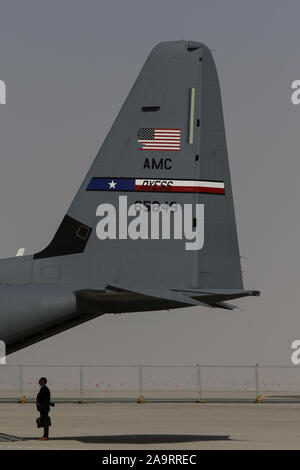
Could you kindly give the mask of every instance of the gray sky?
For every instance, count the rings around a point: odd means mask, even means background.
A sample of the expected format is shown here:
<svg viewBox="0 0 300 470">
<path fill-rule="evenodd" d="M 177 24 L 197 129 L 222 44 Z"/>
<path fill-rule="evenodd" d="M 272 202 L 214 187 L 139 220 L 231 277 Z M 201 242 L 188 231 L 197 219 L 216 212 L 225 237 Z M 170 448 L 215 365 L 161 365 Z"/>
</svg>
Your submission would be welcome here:
<svg viewBox="0 0 300 470">
<path fill-rule="evenodd" d="M 241 364 L 245 363 L 290 364 L 291 342 L 300 338 L 299 302 L 300 256 L 300 208 L 300 155 L 299 148 L 300 106 L 291 105 L 291 82 L 300 78 L 299 22 L 300 6 L 299 1 L 257 0 L 196 0 L 134 0 L 84 1 L 73 0 L 31 1 L 0 0 L 0 78 L 7 84 L 7 105 L 0 105 L 1 170 L 0 177 L 1 257 L 14 256 L 19 247 L 26 247 L 27 254 L 41 250 L 50 241 L 147 56 L 154 45 L 163 40 L 189 39 L 206 43 L 213 50 L 221 86 L 241 254 L 246 288 L 261 290 L 261 298 L 251 298 L 236 302 L 242 309 L 231 312 L 219 310 L 191 308 L 173 311 L 104 316 L 16 353 L 8 358 L 8 363 L 98 363 Z"/>
</svg>

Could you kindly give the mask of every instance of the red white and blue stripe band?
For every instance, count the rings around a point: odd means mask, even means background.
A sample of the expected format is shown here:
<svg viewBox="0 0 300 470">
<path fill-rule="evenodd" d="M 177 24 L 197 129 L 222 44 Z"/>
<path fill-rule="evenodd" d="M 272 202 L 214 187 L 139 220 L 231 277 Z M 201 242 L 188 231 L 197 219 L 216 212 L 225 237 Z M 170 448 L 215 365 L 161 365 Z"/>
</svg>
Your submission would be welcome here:
<svg viewBox="0 0 300 470">
<path fill-rule="evenodd" d="M 93 177 L 87 187 L 87 191 L 95 191 L 128 192 L 136 191 L 137 192 L 165 192 L 188 193 L 199 193 L 216 194 L 225 195 L 225 187 L 224 182 L 220 181 L 185 180 L 182 179 L 178 180 L 171 179 L 131 178 Z"/>
</svg>

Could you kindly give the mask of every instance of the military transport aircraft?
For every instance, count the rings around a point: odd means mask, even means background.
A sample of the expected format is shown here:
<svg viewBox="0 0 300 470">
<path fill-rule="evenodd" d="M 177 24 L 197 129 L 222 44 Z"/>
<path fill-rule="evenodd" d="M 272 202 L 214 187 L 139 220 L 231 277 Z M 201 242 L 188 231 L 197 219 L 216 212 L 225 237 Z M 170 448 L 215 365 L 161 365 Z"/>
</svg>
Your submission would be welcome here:
<svg viewBox="0 0 300 470">
<path fill-rule="evenodd" d="M 8 354 L 103 314 L 160 310 L 192 306 L 198 306 L 231 309 L 235 307 L 225 302 L 235 298 L 259 295 L 258 291 L 244 290 L 243 285 L 229 169 L 221 98 L 217 73 L 211 52 L 205 44 L 189 41 L 175 41 L 159 43 L 150 54 L 72 203 L 49 245 L 39 253 L 0 260 L 0 339 L 5 342 Z"/>
</svg>

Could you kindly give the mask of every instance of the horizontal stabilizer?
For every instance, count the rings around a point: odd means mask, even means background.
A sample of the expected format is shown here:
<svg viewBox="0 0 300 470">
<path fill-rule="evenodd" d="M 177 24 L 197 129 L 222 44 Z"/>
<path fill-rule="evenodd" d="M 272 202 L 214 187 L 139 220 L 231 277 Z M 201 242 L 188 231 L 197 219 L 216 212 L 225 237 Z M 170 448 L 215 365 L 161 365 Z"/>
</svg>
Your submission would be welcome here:
<svg viewBox="0 0 300 470">
<path fill-rule="evenodd" d="M 198 300 L 192 298 L 183 294 L 175 292 L 171 290 L 166 289 L 150 288 L 144 288 L 120 285 L 121 284 L 108 284 L 106 289 L 117 291 L 125 291 L 147 296 L 148 297 L 152 297 L 164 300 L 168 300 L 188 305 L 201 306 L 207 306 L 206 304 Z"/>
<path fill-rule="evenodd" d="M 237 307 L 227 302 L 232 299 L 242 297 L 253 295 L 259 295 L 258 291 L 230 290 L 199 290 L 189 289 L 185 290 L 152 288 L 130 285 L 108 283 L 110 284 L 103 285 L 101 289 L 84 289 L 76 292 L 77 306 L 78 312 L 84 314 L 88 313 L 93 314 L 116 313 L 139 311 L 161 310 L 191 306 L 198 306 L 210 308 L 219 308 L 228 310 L 232 310 Z"/>
<path fill-rule="evenodd" d="M 207 303 L 206 307 L 219 308 L 219 309 L 232 310 L 230 311 L 240 308 L 236 306 L 235 305 L 223 302 L 217 302 L 215 303 Z"/>
<path fill-rule="evenodd" d="M 215 299 L 215 301 L 230 300 L 250 296 L 260 296 L 260 291 L 254 290 L 232 289 L 172 289 L 172 291 L 177 292 L 194 297 L 201 298 L 205 303 L 207 299 Z"/>
</svg>

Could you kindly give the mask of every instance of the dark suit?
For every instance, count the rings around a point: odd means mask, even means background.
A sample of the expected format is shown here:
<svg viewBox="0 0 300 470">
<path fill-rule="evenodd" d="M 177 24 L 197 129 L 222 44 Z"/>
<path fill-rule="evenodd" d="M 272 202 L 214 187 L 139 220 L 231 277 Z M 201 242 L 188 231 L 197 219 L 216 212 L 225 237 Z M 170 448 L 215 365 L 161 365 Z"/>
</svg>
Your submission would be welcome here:
<svg viewBox="0 0 300 470">
<path fill-rule="evenodd" d="M 36 403 L 37 409 L 40 413 L 41 422 L 46 424 L 44 426 L 43 424 L 44 430 L 44 437 L 48 437 L 49 429 L 49 427 L 46 423 L 50 409 L 50 391 L 49 389 L 46 385 L 42 385 L 39 392 L 37 395 L 36 399 Z"/>
</svg>

